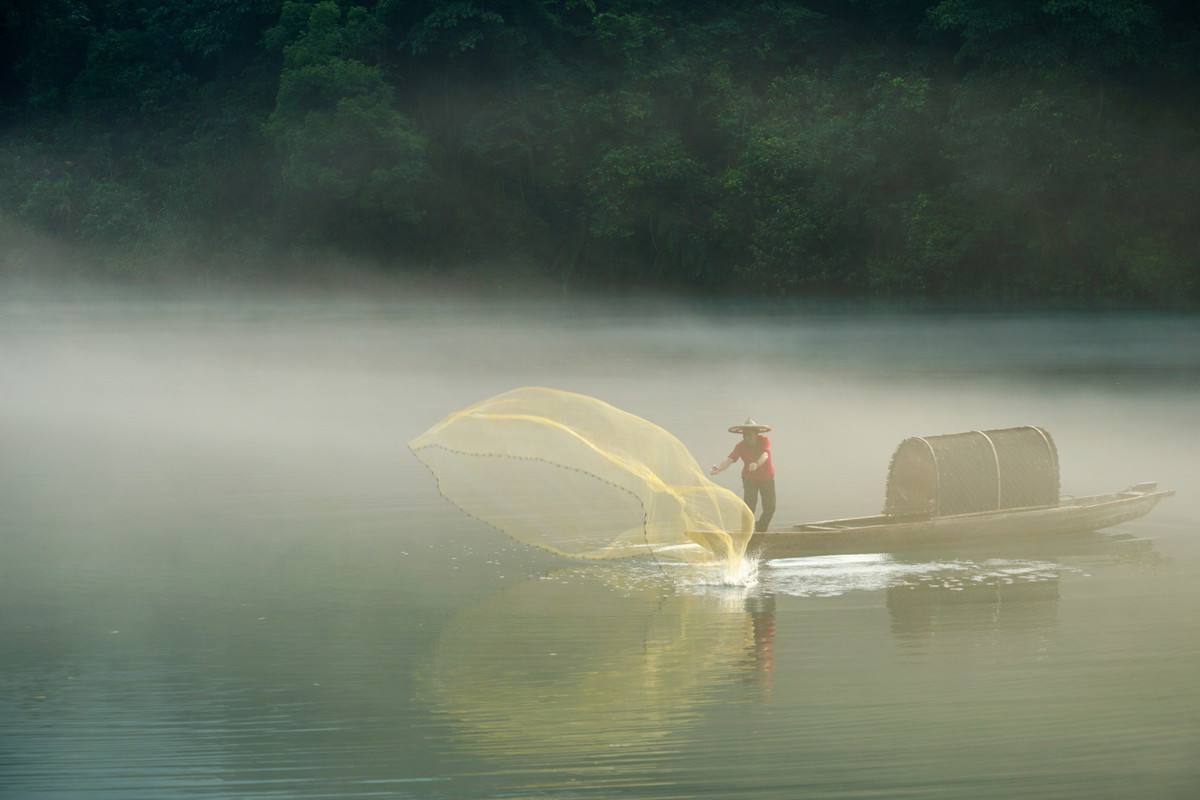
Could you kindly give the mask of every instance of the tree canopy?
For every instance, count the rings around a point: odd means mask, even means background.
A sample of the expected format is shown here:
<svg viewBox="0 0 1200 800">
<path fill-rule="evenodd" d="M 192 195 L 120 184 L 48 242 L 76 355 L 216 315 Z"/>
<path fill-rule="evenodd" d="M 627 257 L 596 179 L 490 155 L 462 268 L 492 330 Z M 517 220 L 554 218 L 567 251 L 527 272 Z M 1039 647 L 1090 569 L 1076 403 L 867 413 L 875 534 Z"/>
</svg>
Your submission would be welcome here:
<svg viewBox="0 0 1200 800">
<path fill-rule="evenodd" d="M 381 0 L 14 0 L 0 10 L 0 218 L 98 254 L 95 271 L 151 278 L 175 261 L 232 277 L 277 273 L 314 254 L 339 254 L 393 272 L 467 274 L 498 283 L 541 281 L 569 288 L 648 287 L 704 293 L 1016 298 L 1034 297 L 1197 302 L 1200 294 L 1200 6 L 1179 0 Z"/>
</svg>

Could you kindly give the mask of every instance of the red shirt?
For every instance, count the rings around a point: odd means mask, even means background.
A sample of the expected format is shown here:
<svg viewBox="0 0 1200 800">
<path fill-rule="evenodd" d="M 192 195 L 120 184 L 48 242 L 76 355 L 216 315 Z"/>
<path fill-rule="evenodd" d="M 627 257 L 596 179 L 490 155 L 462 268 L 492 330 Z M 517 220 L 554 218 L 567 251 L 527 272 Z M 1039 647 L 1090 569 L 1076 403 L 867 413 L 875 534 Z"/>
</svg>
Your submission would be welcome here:
<svg viewBox="0 0 1200 800">
<path fill-rule="evenodd" d="M 730 460 L 735 461 L 741 458 L 744 463 L 741 475 L 743 479 L 755 481 L 765 481 L 774 478 L 775 472 L 769 438 L 761 434 L 748 444 L 744 439 L 735 446 L 728 456 Z M 753 472 L 748 471 L 749 464 L 756 461 L 765 452 L 767 456 L 766 461 Z"/>
</svg>

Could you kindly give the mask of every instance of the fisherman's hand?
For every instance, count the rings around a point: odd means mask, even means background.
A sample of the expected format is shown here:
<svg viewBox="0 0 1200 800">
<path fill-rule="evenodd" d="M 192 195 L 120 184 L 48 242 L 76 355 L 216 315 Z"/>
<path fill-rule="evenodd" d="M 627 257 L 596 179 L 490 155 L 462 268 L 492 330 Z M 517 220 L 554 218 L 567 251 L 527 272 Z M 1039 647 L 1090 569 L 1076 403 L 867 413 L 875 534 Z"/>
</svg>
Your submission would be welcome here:
<svg viewBox="0 0 1200 800">
<path fill-rule="evenodd" d="M 757 470 L 759 466 L 757 462 L 751 462 L 748 466 L 748 471 L 753 472 Z"/>
</svg>

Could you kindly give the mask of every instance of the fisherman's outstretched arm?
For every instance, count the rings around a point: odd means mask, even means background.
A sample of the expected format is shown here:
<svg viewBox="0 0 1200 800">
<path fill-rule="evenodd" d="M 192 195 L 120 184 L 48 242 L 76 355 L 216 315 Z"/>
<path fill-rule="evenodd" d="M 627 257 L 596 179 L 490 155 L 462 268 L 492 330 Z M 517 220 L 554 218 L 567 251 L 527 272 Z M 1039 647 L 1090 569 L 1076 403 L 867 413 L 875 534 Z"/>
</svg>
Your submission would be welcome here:
<svg viewBox="0 0 1200 800">
<path fill-rule="evenodd" d="M 715 475 L 723 471 L 735 462 L 733 458 L 727 458 L 718 465 L 713 465 L 710 469 L 710 474 Z"/>
</svg>

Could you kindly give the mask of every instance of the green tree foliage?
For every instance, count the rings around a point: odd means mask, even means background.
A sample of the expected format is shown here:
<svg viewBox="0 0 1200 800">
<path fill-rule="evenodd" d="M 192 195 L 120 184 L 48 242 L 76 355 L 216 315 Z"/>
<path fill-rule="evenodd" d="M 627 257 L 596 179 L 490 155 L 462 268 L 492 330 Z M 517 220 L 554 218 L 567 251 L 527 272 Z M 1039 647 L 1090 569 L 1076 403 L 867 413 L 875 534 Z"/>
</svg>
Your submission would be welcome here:
<svg viewBox="0 0 1200 800">
<path fill-rule="evenodd" d="M 474 271 L 498 283 L 536 277 L 569 286 L 650 286 L 708 292 L 1200 300 L 1200 102 L 1200 6 L 1181 0 L 205 0 L 12 0 L 0 13 L 0 214 L 26 227 L 101 250 L 252 272 L 315 252 L 354 253 L 394 270 L 419 266 Z"/>
<path fill-rule="evenodd" d="M 1137 0 L 943 0 L 930 9 L 929 16 L 936 27 L 956 31 L 962 37 L 958 57 L 1012 67 L 1031 67 L 1043 70 L 1082 69 L 1092 71 L 1102 68 L 1146 63 L 1158 57 L 1162 47 L 1162 30 L 1159 12 L 1151 3 Z"/>
<path fill-rule="evenodd" d="M 351 7 L 346 13 L 335 3 L 328 0 L 316 3 L 286 2 L 278 25 L 266 32 L 267 45 L 283 55 L 275 108 L 264 127 L 280 155 L 282 182 L 318 224 L 337 226 L 351 218 L 353 233 L 369 235 L 395 222 L 414 222 L 422 216 L 417 196 L 425 170 L 425 140 L 394 107 L 392 87 L 385 81 L 380 67 L 361 60 L 376 58 L 384 39 L 384 28 L 364 7 Z M 359 216 L 347 211 L 366 215 L 368 223 L 380 223 L 376 231 Z"/>
</svg>

